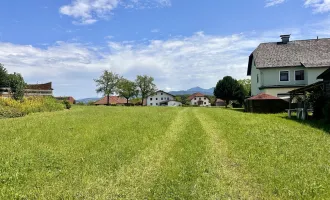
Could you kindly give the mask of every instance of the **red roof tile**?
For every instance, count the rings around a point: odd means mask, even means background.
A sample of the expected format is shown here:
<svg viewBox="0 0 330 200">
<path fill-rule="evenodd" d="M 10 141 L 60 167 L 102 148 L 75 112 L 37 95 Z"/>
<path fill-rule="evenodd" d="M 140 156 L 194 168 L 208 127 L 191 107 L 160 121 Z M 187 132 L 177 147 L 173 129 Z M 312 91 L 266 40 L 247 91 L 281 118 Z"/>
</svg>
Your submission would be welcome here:
<svg viewBox="0 0 330 200">
<path fill-rule="evenodd" d="M 265 93 L 261 93 L 252 97 L 248 98 L 248 100 L 278 100 L 282 98 L 276 97 Z"/>
<path fill-rule="evenodd" d="M 126 104 L 127 102 L 128 101 L 124 98 L 117 96 L 110 96 L 109 103 L 112 104 Z M 96 105 L 106 105 L 107 103 L 107 97 L 103 97 L 103 98 L 99 100 L 94 103 Z M 131 103 L 130 100 L 129 103 Z"/>
<path fill-rule="evenodd" d="M 198 97 L 204 97 L 205 95 L 201 93 L 195 93 L 188 97 L 188 99 L 190 102 L 193 98 Z"/>
<path fill-rule="evenodd" d="M 217 99 L 216 102 L 219 103 L 225 102 L 225 101 L 221 99 Z"/>
</svg>

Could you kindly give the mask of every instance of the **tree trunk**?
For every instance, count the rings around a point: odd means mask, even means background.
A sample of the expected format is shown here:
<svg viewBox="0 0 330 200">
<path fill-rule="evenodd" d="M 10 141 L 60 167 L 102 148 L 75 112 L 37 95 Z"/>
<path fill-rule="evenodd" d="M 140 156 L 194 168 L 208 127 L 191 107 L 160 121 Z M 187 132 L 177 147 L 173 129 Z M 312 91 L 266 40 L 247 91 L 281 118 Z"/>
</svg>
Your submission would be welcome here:
<svg viewBox="0 0 330 200">
<path fill-rule="evenodd" d="M 129 102 L 129 98 L 126 98 L 127 100 L 126 106 L 128 106 Z"/>
<path fill-rule="evenodd" d="M 110 104 L 110 95 L 107 95 L 107 106 L 111 105 Z"/>
<path fill-rule="evenodd" d="M 225 108 L 228 108 L 229 100 L 225 100 L 226 104 Z"/>
<path fill-rule="evenodd" d="M 144 98 L 142 96 L 142 105 L 140 106 L 145 106 L 143 105 L 144 101 Z"/>
</svg>

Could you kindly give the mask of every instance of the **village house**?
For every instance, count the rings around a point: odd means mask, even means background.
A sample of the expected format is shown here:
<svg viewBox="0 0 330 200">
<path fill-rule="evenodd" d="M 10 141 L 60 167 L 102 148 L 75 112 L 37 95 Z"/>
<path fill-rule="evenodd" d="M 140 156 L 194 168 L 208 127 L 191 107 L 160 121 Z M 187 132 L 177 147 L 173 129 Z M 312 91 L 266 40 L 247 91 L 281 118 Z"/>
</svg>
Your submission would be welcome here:
<svg viewBox="0 0 330 200">
<path fill-rule="evenodd" d="M 53 96 L 53 93 L 52 82 L 47 82 L 49 83 L 39 84 L 28 84 L 25 89 L 24 91 L 24 95 L 25 97 L 38 96 Z M 2 87 L 4 88 L 0 88 L 0 97 L 6 98 L 11 97 L 11 89 L 7 87 Z"/>
<path fill-rule="evenodd" d="M 175 101 L 175 96 L 169 93 L 165 92 L 161 90 L 159 90 L 153 95 L 147 97 L 146 104 L 148 106 L 180 106 L 178 105 L 180 102 Z"/>
<path fill-rule="evenodd" d="M 192 95 L 188 97 L 188 101 L 189 100 L 191 105 L 206 106 L 211 106 L 211 102 L 209 98 L 205 95 L 201 93 L 196 93 L 192 94 Z"/>
<path fill-rule="evenodd" d="M 262 43 L 253 51 L 249 58 L 247 75 L 251 77 L 251 92 L 253 96 L 263 93 L 284 99 L 289 99 L 289 95 L 288 92 L 320 81 L 321 80 L 317 77 L 326 70 L 330 65 L 330 39 L 315 39 L 290 41 L 290 35 L 281 35 L 282 41 L 280 42 Z"/>
<path fill-rule="evenodd" d="M 109 104 L 111 105 L 122 106 L 127 105 L 127 99 L 122 97 L 116 96 L 110 96 L 109 99 Z M 104 97 L 94 103 L 94 105 L 107 105 L 107 96 Z M 128 101 L 128 104 L 131 105 L 131 101 Z"/>
</svg>

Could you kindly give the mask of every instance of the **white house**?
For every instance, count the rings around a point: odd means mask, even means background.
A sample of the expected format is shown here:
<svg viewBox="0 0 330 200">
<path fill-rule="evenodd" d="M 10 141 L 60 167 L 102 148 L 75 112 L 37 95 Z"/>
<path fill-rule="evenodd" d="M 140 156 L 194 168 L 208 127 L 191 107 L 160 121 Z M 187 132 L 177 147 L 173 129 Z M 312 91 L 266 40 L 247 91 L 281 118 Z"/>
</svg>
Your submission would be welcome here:
<svg viewBox="0 0 330 200">
<path fill-rule="evenodd" d="M 170 101 L 165 101 L 160 103 L 161 106 L 166 106 L 173 107 L 182 106 L 182 103 L 178 101 L 174 100 L 168 100 Z"/>
<path fill-rule="evenodd" d="M 190 100 L 191 105 L 206 106 L 211 106 L 211 102 L 209 98 L 205 95 L 200 93 L 195 93 L 193 94 L 189 97 L 188 98 L 189 102 Z"/>
<path fill-rule="evenodd" d="M 164 105 L 165 101 L 166 103 L 172 101 L 176 100 L 175 99 L 175 96 L 165 92 L 161 90 L 157 91 L 154 95 L 148 97 L 147 100 L 147 106 L 157 106 Z"/>
</svg>

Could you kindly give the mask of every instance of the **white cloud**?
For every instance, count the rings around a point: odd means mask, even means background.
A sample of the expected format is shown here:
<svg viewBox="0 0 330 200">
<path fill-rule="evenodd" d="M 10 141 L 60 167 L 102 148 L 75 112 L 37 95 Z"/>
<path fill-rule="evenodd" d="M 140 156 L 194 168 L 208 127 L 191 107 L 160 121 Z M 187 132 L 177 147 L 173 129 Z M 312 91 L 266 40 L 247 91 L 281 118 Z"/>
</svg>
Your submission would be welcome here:
<svg viewBox="0 0 330 200">
<path fill-rule="evenodd" d="M 18 45 L 9 43 L 0 43 L 0 60 L 10 72 L 17 72 L 22 73 L 27 82 L 34 83 L 39 82 L 53 81 L 55 91 L 55 95 L 72 95 L 79 98 L 82 97 L 95 96 L 95 85 L 93 79 L 98 77 L 104 69 L 109 69 L 118 73 L 132 80 L 139 74 L 148 74 L 155 78 L 158 88 L 163 89 L 169 88 L 176 89 L 187 89 L 194 86 L 199 86 L 208 88 L 213 87 L 218 80 L 226 75 L 231 75 L 237 78 L 244 78 L 246 74 L 247 59 L 252 50 L 259 44 L 260 40 L 250 39 L 243 35 L 233 35 L 224 37 L 208 35 L 200 32 L 188 37 L 179 37 L 166 40 L 154 40 L 146 42 L 109 42 L 107 47 L 100 47 L 75 43 L 58 42 L 45 49 L 31 46 Z"/>
<path fill-rule="evenodd" d="M 108 19 L 116 8 L 121 5 L 127 8 L 143 8 L 162 7 L 171 5 L 171 0 L 72 0 L 71 4 L 60 7 L 59 11 L 61 14 L 71 16 L 76 20 L 72 22 L 77 25 L 79 24 L 86 25 L 93 24 L 100 19 Z"/>
<path fill-rule="evenodd" d="M 271 7 L 276 5 L 281 4 L 285 2 L 285 0 L 266 0 L 266 4 L 265 7 Z"/>
<path fill-rule="evenodd" d="M 330 0 L 305 0 L 305 6 L 308 7 L 312 7 L 315 13 L 322 13 L 329 12 L 330 10 Z"/>
</svg>

